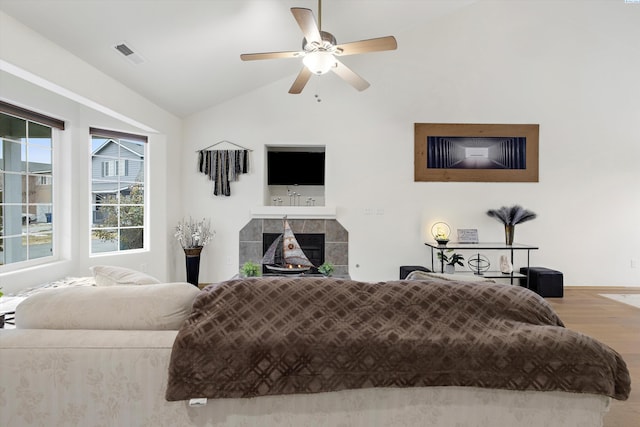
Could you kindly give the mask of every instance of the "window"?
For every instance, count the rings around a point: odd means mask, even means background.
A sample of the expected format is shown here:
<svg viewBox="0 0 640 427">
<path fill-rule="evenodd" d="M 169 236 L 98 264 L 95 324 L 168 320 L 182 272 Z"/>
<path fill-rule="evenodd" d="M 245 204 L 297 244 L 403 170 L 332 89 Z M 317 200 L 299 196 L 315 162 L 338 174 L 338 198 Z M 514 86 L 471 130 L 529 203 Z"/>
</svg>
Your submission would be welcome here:
<svg viewBox="0 0 640 427">
<path fill-rule="evenodd" d="M 52 177 L 50 176 L 45 176 L 47 175 L 43 176 L 37 176 L 37 185 L 52 185 Z"/>
<path fill-rule="evenodd" d="M 113 160 L 109 161 L 102 161 L 102 177 L 126 176 L 128 174 L 127 170 L 128 164 L 128 160 Z"/>
<path fill-rule="evenodd" d="M 144 249 L 145 215 L 145 171 L 146 137 L 142 136 L 91 128 L 91 135 L 91 254 L 141 249 Z"/>
<path fill-rule="evenodd" d="M 53 193 L 53 176 L 54 128 L 65 129 L 62 122 L 0 101 L 0 270 L 5 266 L 39 259 L 46 263 L 54 254 L 54 224 L 52 214 L 54 210 Z"/>
</svg>

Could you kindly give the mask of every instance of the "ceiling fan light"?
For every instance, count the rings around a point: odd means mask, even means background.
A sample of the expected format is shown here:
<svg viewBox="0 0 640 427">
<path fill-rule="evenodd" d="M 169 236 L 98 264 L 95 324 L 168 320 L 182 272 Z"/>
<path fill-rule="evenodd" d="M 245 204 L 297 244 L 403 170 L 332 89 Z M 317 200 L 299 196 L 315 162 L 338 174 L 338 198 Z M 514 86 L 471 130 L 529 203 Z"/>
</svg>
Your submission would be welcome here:
<svg viewBox="0 0 640 427">
<path fill-rule="evenodd" d="M 303 64 L 313 73 L 319 75 L 327 73 L 330 69 L 336 65 L 335 59 L 332 53 L 324 51 L 314 51 L 316 52 L 311 52 L 305 55 L 303 59 Z"/>
</svg>

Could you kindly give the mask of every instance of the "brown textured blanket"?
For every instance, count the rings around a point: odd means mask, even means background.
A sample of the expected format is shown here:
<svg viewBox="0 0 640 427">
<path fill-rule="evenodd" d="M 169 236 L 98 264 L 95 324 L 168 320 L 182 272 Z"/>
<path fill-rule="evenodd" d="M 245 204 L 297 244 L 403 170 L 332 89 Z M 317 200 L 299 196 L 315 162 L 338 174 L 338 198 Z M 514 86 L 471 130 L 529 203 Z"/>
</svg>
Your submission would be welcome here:
<svg viewBox="0 0 640 427">
<path fill-rule="evenodd" d="M 209 286 L 195 299 L 193 312 L 178 334 L 172 350 L 166 399 L 170 401 L 199 397 L 227 398 L 299 393 L 310 393 L 375 387 L 468 386 L 517 390 L 560 391 L 601 394 L 624 400 L 630 392 L 630 377 L 624 361 L 614 350 L 588 336 L 566 329 L 549 304 L 537 295 L 523 288 L 507 285 L 445 282 L 399 281 L 371 283 L 325 278 L 290 278 L 274 277 L 232 280 Z"/>
</svg>

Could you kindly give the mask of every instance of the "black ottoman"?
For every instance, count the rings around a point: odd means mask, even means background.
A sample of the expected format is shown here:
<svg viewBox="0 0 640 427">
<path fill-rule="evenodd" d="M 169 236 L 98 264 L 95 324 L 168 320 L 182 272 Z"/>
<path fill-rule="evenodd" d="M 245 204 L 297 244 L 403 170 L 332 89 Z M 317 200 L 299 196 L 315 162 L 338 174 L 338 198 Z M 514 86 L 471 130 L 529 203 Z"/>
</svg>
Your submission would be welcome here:
<svg viewBox="0 0 640 427">
<path fill-rule="evenodd" d="M 525 275 L 529 272 L 529 289 L 537 293 L 543 297 L 554 297 L 563 298 L 563 274 L 558 271 L 543 267 L 522 267 L 519 272 Z M 526 287 L 526 280 L 522 280 L 522 285 Z"/>
<path fill-rule="evenodd" d="M 400 266 L 400 269 L 399 274 L 400 280 L 404 280 L 410 273 L 414 271 L 418 271 L 431 272 L 431 270 L 425 267 L 421 266 Z"/>
</svg>

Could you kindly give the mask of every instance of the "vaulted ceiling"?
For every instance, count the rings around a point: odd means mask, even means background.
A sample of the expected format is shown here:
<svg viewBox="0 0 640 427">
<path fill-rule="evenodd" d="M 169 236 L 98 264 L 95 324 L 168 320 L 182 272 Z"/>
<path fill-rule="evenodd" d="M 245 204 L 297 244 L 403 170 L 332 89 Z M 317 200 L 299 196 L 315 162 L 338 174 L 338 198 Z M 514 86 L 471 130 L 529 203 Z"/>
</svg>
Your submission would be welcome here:
<svg viewBox="0 0 640 427">
<path fill-rule="evenodd" d="M 314 0 L 0 0 L 0 10 L 172 113 L 184 117 L 281 79 L 292 82 L 302 66 L 300 59 L 288 59 L 242 62 L 239 57 L 241 53 L 295 50 L 301 49 L 303 36 L 289 9 L 294 6 L 312 9 L 318 15 L 318 2 Z M 398 41 L 398 49 L 402 49 L 403 39 L 410 37 L 423 26 L 474 1 L 470 0 L 325 0 L 322 4 L 322 29 L 330 31 L 340 43 L 390 35 L 394 35 Z M 394 60 L 383 52 L 342 58 L 346 65 L 357 64 L 359 72 L 366 76 L 366 66 L 380 66 L 380 61 Z M 135 65 L 113 47 L 124 42 L 143 60 Z M 346 85 L 344 90 L 354 90 Z"/>
</svg>

